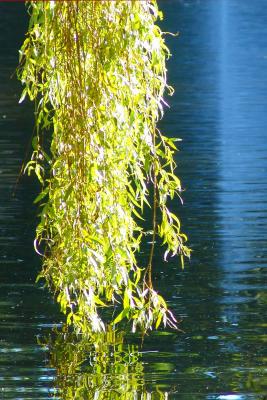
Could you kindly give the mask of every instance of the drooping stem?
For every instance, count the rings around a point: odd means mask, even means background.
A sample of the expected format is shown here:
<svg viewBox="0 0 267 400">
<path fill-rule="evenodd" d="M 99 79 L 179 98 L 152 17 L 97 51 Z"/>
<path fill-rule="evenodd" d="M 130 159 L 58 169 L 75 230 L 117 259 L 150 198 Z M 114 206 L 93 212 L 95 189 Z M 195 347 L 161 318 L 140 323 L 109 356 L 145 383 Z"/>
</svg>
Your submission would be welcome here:
<svg viewBox="0 0 267 400">
<path fill-rule="evenodd" d="M 157 197 L 157 179 L 156 164 L 156 160 L 154 160 L 154 162 L 152 166 L 152 172 L 153 194 L 153 198 L 152 221 L 152 238 L 147 269 L 145 273 L 145 277 L 144 282 L 149 289 L 153 289 L 152 276 L 152 266 L 156 240 L 157 230 L 157 210 L 158 206 Z M 156 156 L 156 135 L 154 130 L 153 135 L 153 152 Z"/>
</svg>

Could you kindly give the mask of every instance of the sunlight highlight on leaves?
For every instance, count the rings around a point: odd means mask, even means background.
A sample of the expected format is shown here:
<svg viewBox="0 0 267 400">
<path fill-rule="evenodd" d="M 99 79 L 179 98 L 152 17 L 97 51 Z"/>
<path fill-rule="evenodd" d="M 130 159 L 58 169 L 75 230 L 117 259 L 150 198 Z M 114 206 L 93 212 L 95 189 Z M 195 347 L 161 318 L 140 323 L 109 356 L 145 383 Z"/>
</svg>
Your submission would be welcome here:
<svg viewBox="0 0 267 400">
<path fill-rule="evenodd" d="M 165 90 L 173 93 L 166 80 L 166 57 L 170 57 L 161 30 L 154 22 L 161 16 L 155 1 L 114 1 L 29 2 L 30 23 L 28 34 L 20 52 L 19 78 L 24 85 L 20 103 L 27 96 L 36 103 L 36 134 L 33 140 L 33 154 L 26 168 L 28 173 L 35 172 L 43 188 L 36 200 L 40 205 L 40 221 L 36 232 L 35 248 L 43 257 L 43 268 L 40 275 L 55 293 L 69 324 L 74 324 L 77 331 L 102 331 L 106 329 L 102 314 L 103 309 L 121 304 L 121 310 L 113 319 L 113 325 L 125 318 L 133 321 L 132 329 L 151 329 L 161 323 L 175 327 L 176 321 L 162 297 L 152 288 L 152 265 L 155 239 L 158 235 L 166 247 L 165 257 L 176 254 L 190 256 L 190 251 L 185 244 L 187 237 L 180 232 L 180 220 L 169 210 L 167 201 L 181 194 L 181 182 L 174 174 L 175 164 L 173 157 L 176 139 L 166 138 L 155 126 L 163 114 Z M 153 200 L 151 205 L 153 217 L 150 254 L 147 267 L 138 265 L 136 258 L 142 240 L 147 234 L 142 224 L 145 206 L 149 205 L 151 191 Z"/>
</svg>

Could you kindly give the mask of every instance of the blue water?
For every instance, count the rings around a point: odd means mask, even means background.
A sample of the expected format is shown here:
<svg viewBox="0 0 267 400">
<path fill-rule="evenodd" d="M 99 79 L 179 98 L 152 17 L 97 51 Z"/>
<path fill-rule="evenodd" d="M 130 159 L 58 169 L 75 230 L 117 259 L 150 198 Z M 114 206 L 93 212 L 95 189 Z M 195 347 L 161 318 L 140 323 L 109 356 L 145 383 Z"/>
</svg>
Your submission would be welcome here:
<svg viewBox="0 0 267 400">
<path fill-rule="evenodd" d="M 175 95 L 167 100 L 171 106 L 160 126 L 167 135 L 181 137 L 180 151 L 177 155 L 177 173 L 182 178 L 184 205 L 176 204 L 172 205 L 183 221 L 183 228 L 188 233 L 193 251 L 192 259 L 183 272 L 175 259 L 165 265 L 158 250 L 155 273 L 155 284 L 165 296 L 177 316 L 182 319 L 180 326 L 182 332 L 162 331 L 156 332 L 145 338 L 142 346 L 140 338 L 129 335 L 123 340 L 133 346 L 130 350 L 126 345 L 116 350 L 120 356 L 114 360 L 111 356 L 108 364 L 97 362 L 85 343 L 79 347 L 69 338 L 54 334 L 49 345 L 42 345 L 53 330 L 63 319 L 49 294 L 33 282 L 41 263 L 32 248 L 37 210 L 31 205 L 38 188 L 33 180 L 23 177 L 17 182 L 21 165 L 25 158 L 33 127 L 32 108 L 30 104 L 17 105 L 21 88 L 15 78 L 9 80 L 17 65 L 18 50 L 27 27 L 27 16 L 21 3 L 0 3 L 0 148 L 0 388 L 0 399 L 49 399 L 53 394 L 60 399 L 201 399 L 242 400 L 267 398 L 267 294 L 266 290 L 267 264 L 267 178 L 267 8 L 264 0 L 161 0 L 160 4 L 165 16 L 162 26 L 165 31 L 180 32 L 178 37 L 167 36 L 166 41 L 173 55 L 168 63 L 169 81 L 176 89 Z"/>
</svg>

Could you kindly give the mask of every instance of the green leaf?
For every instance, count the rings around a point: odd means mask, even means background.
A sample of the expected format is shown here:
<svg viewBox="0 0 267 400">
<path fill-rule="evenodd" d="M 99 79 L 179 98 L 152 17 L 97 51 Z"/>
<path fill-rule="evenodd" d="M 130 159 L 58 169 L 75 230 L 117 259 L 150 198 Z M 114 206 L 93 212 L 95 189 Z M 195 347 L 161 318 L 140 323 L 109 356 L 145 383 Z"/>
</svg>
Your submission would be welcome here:
<svg viewBox="0 0 267 400">
<path fill-rule="evenodd" d="M 38 137 L 36 136 L 34 136 L 32 140 L 32 146 L 34 150 L 37 150 L 38 148 Z"/>
<path fill-rule="evenodd" d="M 24 89 L 21 96 L 19 100 L 19 104 L 23 102 L 27 94 L 28 90 L 27 86 L 25 89 L 24 87 Z"/>
<path fill-rule="evenodd" d="M 34 204 L 38 203 L 39 202 L 47 196 L 49 192 L 49 188 L 47 186 L 34 200 Z"/>
<path fill-rule="evenodd" d="M 112 325 L 114 325 L 120 322 L 121 320 L 129 315 L 130 308 L 128 306 L 128 308 L 123 310 L 114 320 L 112 323 Z"/>
<path fill-rule="evenodd" d="M 155 327 L 157 330 L 162 320 L 163 314 L 160 312 L 156 321 Z"/>
</svg>

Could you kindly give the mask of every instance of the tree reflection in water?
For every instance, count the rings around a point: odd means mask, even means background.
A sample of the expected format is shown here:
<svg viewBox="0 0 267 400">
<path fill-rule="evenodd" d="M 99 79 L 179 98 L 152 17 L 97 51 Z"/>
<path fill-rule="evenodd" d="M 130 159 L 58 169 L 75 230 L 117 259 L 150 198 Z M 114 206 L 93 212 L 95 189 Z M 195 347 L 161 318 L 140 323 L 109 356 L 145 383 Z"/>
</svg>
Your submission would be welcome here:
<svg viewBox="0 0 267 400">
<path fill-rule="evenodd" d="M 153 392 L 147 390 L 145 385 L 144 372 L 144 368 L 141 359 L 141 354 L 138 350 L 137 345 L 124 344 L 124 332 L 110 329 L 104 333 L 93 334 L 89 336 L 78 336 L 72 332 L 65 326 L 59 330 L 54 330 L 43 345 L 48 347 L 50 358 L 50 367 L 55 368 L 56 374 L 54 383 L 55 387 L 55 396 L 65 400 L 81 399 L 96 400 L 168 400 L 168 393 L 157 390 Z"/>
</svg>

